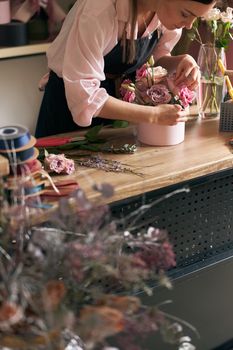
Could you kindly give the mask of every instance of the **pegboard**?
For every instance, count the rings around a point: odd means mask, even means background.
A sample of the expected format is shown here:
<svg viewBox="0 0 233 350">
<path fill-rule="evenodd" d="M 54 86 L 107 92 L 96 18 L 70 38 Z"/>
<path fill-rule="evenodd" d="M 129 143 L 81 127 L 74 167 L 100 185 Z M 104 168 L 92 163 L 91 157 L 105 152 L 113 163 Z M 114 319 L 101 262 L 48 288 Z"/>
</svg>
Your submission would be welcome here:
<svg viewBox="0 0 233 350">
<path fill-rule="evenodd" d="M 221 260 L 222 258 L 233 254 L 233 169 L 218 173 L 206 176 L 187 182 L 157 190 L 135 197 L 115 203 L 111 207 L 113 217 L 120 218 L 126 218 L 131 212 L 136 210 L 142 205 L 149 205 L 165 194 L 187 185 L 191 188 L 189 193 L 182 192 L 171 197 L 150 208 L 134 223 L 141 227 L 141 229 L 146 229 L 150 226 L 156 227 L 167 230 L 170 240 L 173 245 L 176 256 L 177 265 L 175 269 L 183 270 L 188 268 L 198 268 L 201 266 Z"/>
<path fill-rule="evenodd" d="M 221 103 L 220 112 L 219 131 L 223 131 L 228 132 L 233 131 L 233 103 L 227 102 L 223 102 Z"/>
</svg>

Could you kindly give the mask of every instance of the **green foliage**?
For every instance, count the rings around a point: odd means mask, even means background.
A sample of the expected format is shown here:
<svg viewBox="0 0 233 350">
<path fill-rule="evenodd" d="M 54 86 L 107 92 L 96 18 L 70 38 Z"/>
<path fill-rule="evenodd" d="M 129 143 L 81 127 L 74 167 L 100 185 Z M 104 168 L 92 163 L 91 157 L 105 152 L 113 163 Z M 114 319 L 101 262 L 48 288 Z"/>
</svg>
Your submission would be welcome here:
<svg viewBox="0 0 233 350">
<path fill-rule="evenodd" d="M 213 20 L 215 19 L 211 20 L 205 21 L 207 27 L 207 31 L 208 33 L 208 30 L 211 35 L 211 40 L 215 47 L 227 49 L 231 40 L 233 39 L 232 33 L 233 25 L 230 21 L 228 22 L 223 22 L 221 19 L 217 20 Z M 193 41 L 195 40 L 202 44 L 204 43 L 204 38 L 201 37 L 199 30 L 201 22 L 200 19 L 196 19 L 198 20 L 195 20 L 191 29 L 187 31 L 187 35 L 190 40 Z"/>
</svg>

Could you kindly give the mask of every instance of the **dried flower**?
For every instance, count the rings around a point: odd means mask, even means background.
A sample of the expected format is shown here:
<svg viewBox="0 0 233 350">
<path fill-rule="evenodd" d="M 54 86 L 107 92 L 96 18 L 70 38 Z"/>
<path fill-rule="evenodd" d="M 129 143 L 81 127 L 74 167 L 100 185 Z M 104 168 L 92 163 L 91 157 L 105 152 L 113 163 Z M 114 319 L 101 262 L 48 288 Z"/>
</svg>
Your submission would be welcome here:
<svg viewBox="0 0 233 350">
<path fill-rule="evenodd" d="M 137 338 L 145 336 L 150 332 L 167 331 L 169 339 L 173 339 L 177 346 L 181 346 L 182 328 L 172 327 L 164 313 L 155 307 L 143 306 L 137 295 L 137 291 L 144 291 L 151 295 L 152 291 L 149 285 L 151 280 L 156 281 L 161 285 L 166 278 L 165 269 L 174 265 L 174 254 L 165 231 L 151 227 L 147 230 L 141 230 L 138 234 L 124 228 L 111 218 L 108 206 L 89 201 L 82 190 L 78 189 L 70 198 L 63 198 L 41 224 L 36 227 L 30 227 L 27 220 L 21 219 L 17 236 L 13 235 L 7 220 L 1 222 L 1 229 L 4 234 L 0 238 L 2 256 L 0 274 L 0 346 L 11 347 L 12 344 L 18 344 L 17 348 L 38 350 L 56 347 L 63 350 L 92 350 L 108 348 L 108 337 L 113 336 L 117 338 L 120 334 L 120 342 L 116 338 L 118 350 L 140 349 Z M 112 187 L 105 184 L 95 187 L 99 192 L 112 193 Z M 28 209 L 24 201 L 19 209 L 22 217 Z M 44 213 L 38 210 L 32 216 L 43 217 Z M 183 338 L 182 344 L 190 343 L 187 338 Z M 11 210 L 9 215 L 18 214 L 16 210 Z M 133 215 L 138 216 L 137 210 Z M 79 335 L 85 345 L 80 341 Z"/>
<path fill-rule="evenodd" d="M 81 312 L 79 320 L 79 328 L 81 337 L 88 343 L 98 343 L 107 337 L 111 336 L 120 332 L 124 329 L 124 318 L 123 313 L 116 309 L 105 306 L 86 306 Z"/>
<path fill-rule="evenodd" d="M 72 174 L 75 170 L 74 161 L 71 159 L 67 159 L 64 154 L 49 154 L 45 157 L 44 162 L 45 169 L 49 172 L 54 172 L 60 174 Z"/>
<path fill-rule="evenodd" d="M 18 305 L 12 302 L 4 301 L 6 302 L 3 302 L 0 308 L 0 330 L 5 330 L 10 329 L 13 325 L 18 323 L 23 317 L 23 312 L 22 308 Z"/>
<path fill-rule="evenodd" d="M 60 304 L 62 300 L 65 295 L 65 287 L 63 282 L 61 281 L 49 281 L 46 285 L 44 289 L 42 294 L 43 300 L 46 310 L 50 310 L 54 309 Z"/>
</svg>

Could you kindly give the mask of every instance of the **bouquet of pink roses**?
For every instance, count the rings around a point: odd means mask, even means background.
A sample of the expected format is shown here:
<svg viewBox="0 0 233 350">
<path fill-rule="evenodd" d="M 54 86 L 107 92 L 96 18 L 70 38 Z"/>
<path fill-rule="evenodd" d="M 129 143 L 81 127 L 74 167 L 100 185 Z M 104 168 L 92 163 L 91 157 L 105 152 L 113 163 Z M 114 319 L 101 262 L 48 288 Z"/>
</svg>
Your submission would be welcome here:
<svg viewBox="0 0 233 350">
<path fill-rule="evenodd" d="M 175 86 L 174 81 L 174 76 L 169 76 L 167 70 L 159 66 L 154 66 L 154 61 L 152 56 L 148 62 L 144 64 L 141 68 L 136 71 L 136 77 L 134 82 L 129 79 L 125 79 L 122 83 L 120 89 L 120 93 L 123 100 L 131 103 L 135 103 L 143 105 L 156 106 L 160 104 L 180 104 L 183 108 L 187 108 L 191 104 L 195 97 L 195 93 L 187 88 L 187 86 Z"/>
</svg>

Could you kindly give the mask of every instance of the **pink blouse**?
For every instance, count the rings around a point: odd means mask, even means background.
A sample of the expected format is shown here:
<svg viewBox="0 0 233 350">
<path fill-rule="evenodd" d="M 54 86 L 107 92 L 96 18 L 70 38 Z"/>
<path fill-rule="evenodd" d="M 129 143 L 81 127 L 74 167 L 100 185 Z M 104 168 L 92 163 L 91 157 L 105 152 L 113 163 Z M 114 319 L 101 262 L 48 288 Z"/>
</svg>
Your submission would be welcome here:
<svg viewBox="0 0 233 350">
<path fill-rule="evenodd" d="M 105 80 L 104 67 L 104 56 L 110 52 L 117 44 L 122 35 L 123 30 L 129 17 L 129 0 L 78 0 L 72 8 L 66 18 L 61 31 L 50 47 L 47 53 L 48 63 L 48 67 L 64 80 L 66 97 L 69 108 L 76 123 L 81 126 L 87 126 L 91 125 L 92 117 L 97 116 L 99 112 L 109 96 L 106 90 L 100 87 L 100 82 Z M 156 62 L 160 57 L 170 54 L 172 49 L 178 41 L 181 35 L 181 29 L 170 31 L 163 27 L 155 15 L 148 27 L 143 36 L 145 36 L 156 29 L 163 34 L 157 45 L 153 54 Z M 138 31 L 137 26 L 134 35 L 136 40 Z M 129 38 L 130 28 L 128 24 L 127 32 Z"/>
</svg>

